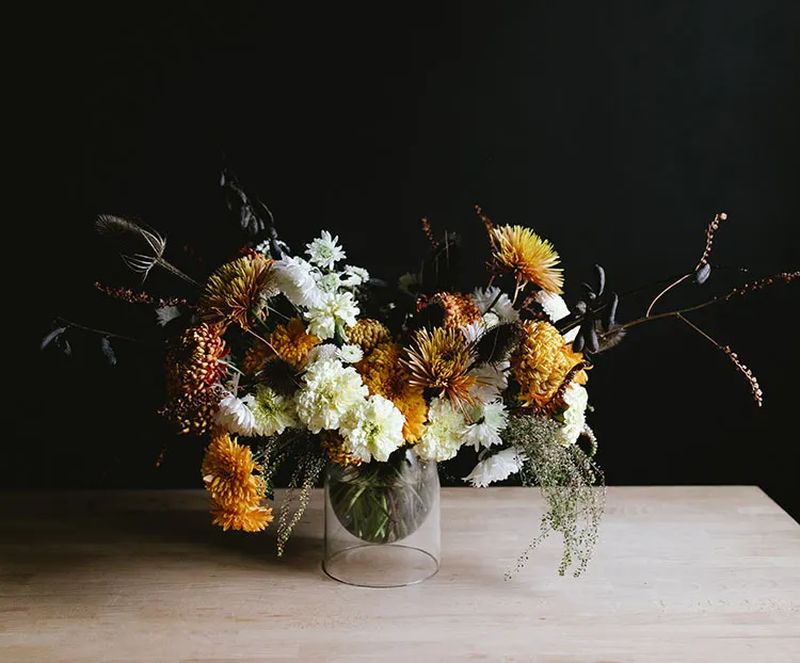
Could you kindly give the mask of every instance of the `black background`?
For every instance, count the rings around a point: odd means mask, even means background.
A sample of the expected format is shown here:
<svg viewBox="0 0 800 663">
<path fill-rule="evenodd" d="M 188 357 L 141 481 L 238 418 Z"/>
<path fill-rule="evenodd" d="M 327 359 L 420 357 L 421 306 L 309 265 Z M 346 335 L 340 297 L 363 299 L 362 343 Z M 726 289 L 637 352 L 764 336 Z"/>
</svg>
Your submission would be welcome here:
<svg viewBox="0 0 800 663">
<path fill-rule="evenodd" d="M 800 265 L 798 170 L 800 158 L 800 13 L 795 2 L 672 2 L 668 3 L 448 3 L 280 8 L 272 3 L 164 4 L 156 11 L 114 6 L 46 10 L 13 18 L 5 87 L 14 116 L 7 125 L 8 162 L 21 178 L 7 198 L 4 329 L 8 391 L 3 419 L 7 487 L 199 486 L 200 441 L 174 438 L 154 412 L 162 397 L 158 360 L 121 343 L 117 368 L 104 367 L 94 347 L 78 347 L 72 360 L 37 352 L 38 341 L 55 315 L 134 335 L 151 323 L 150 314 L 111 304 L 93 292 L 92 282 L 135 283 L 91 234 L 92 219 L 101 210 L 132 215 L 167 233 L 175 261 L 199 276 L 234 250 L 216 181 L 223 162 L 274 209 L 282 236 L 297 248 L 324 227 L 338 233 L 352 262 L 389 278 L 414 267 L 425 244 L 417 222 L 423 216 L 464 236 L 468 282 L 483 281 L 484 233 L 470 210 L 477 201 L 498 221 L 527 224 L 555 243 L 565 263 L 568 296 L 575 296 L 595 261 L 606 266 L 611 287 L 623 290 L 693 267 L 702 249 L 704 226 L 719 209 L 731 215 L 716 243 L 714 261 L 727 266 L 748 265 L 756 275 Z M 800 512 L 796 377 L 800 371 L 796 284 L 695 318 L 720 341 L 731 344 L 762 381 L 766 405 L 757 410 L 744 380 L 714 348 L 674 320 L 644 326 L 597 362 L 589 383 L 600 456 L 609 484 L 758 483 L 797 517 Z M 688 301 L 728 285 L 724 273 L 716 272 L 707 292 L 689 287 L 671 302 Z M 642 303 L 625 302 L 623 317 L 637 317 Z M 170 281 L 154 277 L 151 289 L 169 293 Z M 160 469 L 154 460 L 167 442 L 171 446 Z"/>
</svg>

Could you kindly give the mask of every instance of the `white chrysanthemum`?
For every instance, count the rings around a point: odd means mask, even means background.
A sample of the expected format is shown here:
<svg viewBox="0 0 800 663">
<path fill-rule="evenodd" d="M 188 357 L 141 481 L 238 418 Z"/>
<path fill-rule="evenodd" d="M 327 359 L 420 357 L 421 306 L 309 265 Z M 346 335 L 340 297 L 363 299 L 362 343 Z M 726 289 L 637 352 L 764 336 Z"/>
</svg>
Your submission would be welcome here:
<svg viewBox="0 0 800 663">
<path fill-rule="evenodd" d="M 556 431 L 556 438 L 559 443 L 564 446 L 570 446 L 576 442 L 585 428 L 585 414 L 588 403 L 588 392 L 584 387 L 575 383 L 571 383 L 567 388 L 564 395 L 564 400 L 568 406 L 563 415 L 564 424 Z"/>
<path fill-rule="evenodd" d="M 498 452 L 479 462 L 465 479 L 475 487 L 485 487 L 494 482 L 506 479 L 521 469 L 525 460 L 525 454 L 512 447 Z"/>
<path fill-rule="evenodd" d="M 494 313 L 490 312 L 485 314 L 477 321 L 461 327 L 463 333 L 468 342 L 473 343 L 477 341 L 483 334 L 500 323 L 500 318 Z"/>
<path fill-rule="evenodd" d="M 405 418 L 396 406 L 389 400 L 374 394 L 366 400 L 358 403 L 343 416 L 338 432 L 343 436 L 348 451 L 363 461 L 368 462 L 373 458 L 381 462 L 386 461 L 392 452 L 404 444 L 403 429 Z"/>
<path fill-rule="evenodd" d="M 357 316 L 360 312 L 351 292 L 347 292 L 326 293 L 319 304 L 310 308 L 305 315 L 309 323 L 308 332 L 323 340 L 334 337 L 337 325 L 346 328 L 355 325 Z"/>
<path fill-rule="evenodd" d="M 567 317 L 570 313 L 565 301 L 560 295 L 542 290 L 534 294 L 535 300 L 541 305 L 545 313 L 550 318 L 550 322 L 554 323 L 563 318 Z M 564 334 L 564 338 L 567 343 L 571 343 L 577 335 L 579 330 L 577 327 Z"/>
<path fill-rule="evenodd" d="M 327 230 L 323 230 L 320 237 L 315 239 L 307 245 L 306 252 L 309 257 L 311 262 L 323 269 L 332 270 L 336 262 L 346 257 L 344 250 L 338 244 L 338 236 L 334 237 Z"/>
<path fill-rule="evenodd" d="M 315 275 L 317 286 L 324 293 L 334 293 L 343 285 L 338 273 L 334 272 L 329 272 L 325 274 L 316 271 Z"/>
<path fill-rule="evenodd" d="M 342 285 L 346 287 L 356 287 L 362 285 L 368 281 L 370 277 L 368 271 L 361 267 L 349 265 L 344 266 L 344 271 L 340 276 Z"/>
<path fill-rule="evenodd" d="M 316 282 L 314 269 L 311 264 L 299 257 L 286 257 L 273 263 L 271 268 L 277 286 L 290 302 L 296 306 L 309 307 L 319 305 L 322 301 L 324 293 L 320 289 Z"/>
<path fill-rule="evenodd" d="M 245 396 L 241 399 L 232 394 L 228 394 L 220 401 L 215 419 L 215 423 L 222 427 L 225 431 L 247 436 L 253 435 L 255 431 L 255 419 L 252 412 L 248 407 L 248 403 L 252 402 L 253 396 L 249 394 Z"/>
<path fill-rule="evenodd" d="M 456 455 L 462 443 L 466 424 L 463 415 L 451 405 L 449 401 L 435 397 L 431 402 L 428 413 L 428 420 L 420 441 L 415 445 L 415 449 L 419 456 L 425 460 L 440 461 L 448 460 Z"/>
<path fill-rule="evenodd" d="M 339 360 L 346 364 L 357 363 L 363 359 L 363 351 L 360 346 L 353 344 L 345 344 L 337 350 L 336 355 Z"/>
<path fill-rule="evenodd" d="M 265 239 L 259 243 L 254 247 L 254 250 L 269 258 L 271 255 L 271 251 L 270 244 L 269 240 Z"/>
<path fill-rule="evenodd" d="M 298 424 L 292 400 L 278 393 L 266 385 L 260 384 L 256 387 L 254 398 L 245 403 L 254 416 L 254 432 L 259 435 L 268 436 L 283 433 L 286 428 L 298 426 Z"/>
<path fill-rule="evenodd" d="M 324 343 L 313 347 L 309 352 L 306 359 L 306 364 L 309 365 L 313 363 L 325 360 L 334 360 L 338 359 L 338 347 L 332 343 Z"/>
<path fill-rule="evenodd" d="M 470 389 L 470 395 L 477 400 L 484 402 L 490 402 L 499 398 L 503 391 L 507 388 L 508 382 L 507 374 L 510 366 L 510 361 L 502 361 L 494 363 L 485 363 L 470 371 L 469 375 L 475 377 L 476 381 Z"/>
<path fill-rule="evenodd" d="M 162 327 L 167 325 L 171 321 L 181 316 L 181 310 L 176 306 L 169 305 L 167 306 L 163 306 L 156 308 L 155 312 L 158 323 Z"/>
<path fill-rule="evenodd" d="M 303 383 L 295 398 L 298 418 L 313 433 L 318 433 L 323 429 L 331 430 L 338 428 L 342 417 L 361 400 L 367 397 L 368 391 L 357 371 L 352 366 L 344 367 L 338 360 L 324 359 L 313 363 L 308 368 L 302 378 Z"/>
<path fill-rule="evenodd" d="M 482 314 L 492 312 L 498 316 L 500 322 L 507 323 L 519 320 L 519 314 L 512 304 L 511 299 L 496 286 L 483 289 L 477 287 L 473 292 L 472 297 L 476 305 Z"/>
<path fill-rule="evenodd" d="M 500 399 L 487 403 L 482 403 L 470 407 L 468 413 L 473 423 L 468 423 L 464 437 L 464 445 L 470 444 L 477 450 L 481 447 L 489 447 L 502 443 L 500 432 L 507 426 L 508 414 L 504 404 Z"/>
</svg>

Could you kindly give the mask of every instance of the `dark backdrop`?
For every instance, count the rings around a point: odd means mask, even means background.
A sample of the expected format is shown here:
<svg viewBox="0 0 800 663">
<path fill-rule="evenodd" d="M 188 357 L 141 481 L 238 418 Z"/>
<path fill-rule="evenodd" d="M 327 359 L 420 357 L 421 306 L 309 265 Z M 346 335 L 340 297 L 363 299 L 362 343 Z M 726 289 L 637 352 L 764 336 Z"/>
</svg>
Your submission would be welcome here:
<svg viewBox="0 0 800 663">
<path fill-rule="evenodd" d="M 162 397 L 158 368 L 137 350 L 119 345 L 120 366 L 110 370 L 82 346 L 71 360 L 36 353 L 37 341 L 55 314 L 122 332 L 139 330 L 149 319 L 105 301 L 92 291 L 93 280 L 133 283 L 90 233 L 93 218 L 100 210 L 131 214 L 164 231 L 187 271 L 205 272 L 198 253 L 220 261 L 232 247 L 219 239 L 227 225 L 216 181 L 224 161 L 273 208 L 283 237 L 297 246 L 323 227 L 339 233 L 351 261 L 390 278 L 414 266 L 425 245 L 417 223 L 421 215 L 462 234 L 475 278 L 484 255 L 483 232 L 470 210 L 477 201 L 498 221 L 528 224 L 555 243 L 564 260 L 571 296 L 596 262 L 606 265 L 611 285 L 621 290 L 694 266 L 702 247 L 704 226 L 717 210 L 731 215 L 718 238 L 714 260 L 729 266 L 750 265 L 757 274 L 800 264 L 798 169 L 800 110 L 797 3 L 730 1 L 719 2 L 471 3 L 288 9 L 269 3 L 230 3 L 225 8 L 163 3 L 158 11 L 113 6 L 37 12 L 11 21 L 13 57 L 7 58 L 15 118 L 7 127 L 21 184 L 8 198 L 19 207 L 6 218 L 6 377 L 12 393 L 4 409 L 4 456 L 11 486 L 198 486 L 199 442 L 182 438 L 172 445 L 159 469 L 154 460 L 172 435 L 153 412 Z M 697 317 L 711 333 L 734 347 L 759 376 L 766 395 L 763 409 L 753 406 L 747 385 L 720 353 L 675 321 L 640 328 L 621 347 L 601 357 L 591 375 L 592 423 L 600 439 L 600 458 L 610 484 L 758 483 L 797 517 L 800 456 L 797 431 L 798 289 L 792 286 Z M 154 278 L 151 288 L 166 293 L 167 282 Z M 622 315 L 635 316 L 640 310 L 629 302 Z"/>
</svg>

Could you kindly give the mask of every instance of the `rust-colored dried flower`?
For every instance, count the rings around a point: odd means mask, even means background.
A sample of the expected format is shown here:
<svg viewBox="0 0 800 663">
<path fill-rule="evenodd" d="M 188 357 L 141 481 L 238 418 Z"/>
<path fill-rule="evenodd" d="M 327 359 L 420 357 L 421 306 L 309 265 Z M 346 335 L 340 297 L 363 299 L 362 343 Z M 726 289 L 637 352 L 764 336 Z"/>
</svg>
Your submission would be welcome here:
<svg viewBox="0 0 800 663">
<path fill-rule="evenodd" d="M 529 229 L 518 225 L 493 226 L 489 231 L 493 260 L 492 267 L 497 271 L 508 271 L 512 272 L 518 284 L 531 283 L 546 291 L 561 295 L 563 283 L 562 269 L 556 267 L 560 259 L 552 244 Z"/>
<path fill-rule="evenodd" d="M 476 384 L 476 378 L 468 373 L 474 362 L 473 350 L 461 332 L 456 329 L 435 328 L 432 332 L 425 329 L 418 330 L 414 336 L 412 346 L 406 349 L 407 357 L 403 362 L 409 369 L 409 383 L 414 386 L 435 391 L 439 397 L 447 397 L 453 405 L 457 406 L 474 401 L 469 391 Z"/>
<path fill-rule="evenodd" d="M 434 304 L 442 307 L 444 314 L 443 324 L 447 328 L 457 328 L 469 325 L 481 319 L 481 312 L 471 296 L 462 293 L 446 292 L 439 292 L 430 297 L 423 296 L 417 299 L 416 307 L 418 312 Z"/>
<path fill-rule="evenodd" d="M 546 321 L 526 321 L 523 326 L 523 339 L 511 358 L 512 375 L 519 385 L 519 399 L 527 405 L 544 406 L 556 393 L 573 367 L 583 361 L 583 354 L 573 351 L 556 328 Z M 575 373 L 574 380 L 579 384 L 585 384 L 588 378 L 586 372 L 582 370 Z"/>
<path fill-rule="evenodd" d="M 202 323 L 196 326 L 187 328 L 168 349 L 166 360 L 166 379 L 168 402 L 161 412 L 177 425 L 180 433 L 204 434 L 208 430 L 216 412 L 220 397 L 217 391 L 217 384 L 226 372 L 226 365 L 220 361 L 228 352 L 218 326 Z"/>
<path fill-rule="evenodd" d="M 270 268 L 271 261 L 256 253 L 251 253 L 224 264 L 209 277 L 202 297 L 199 303 L 199 314 L 204 321 L 224 324 L 235 323 L 245 330 L 249 328 L 249 318 L 250 314 L 263 315 L 266 310 L 265 305 L 267 298 L 277 293 L 273 283 Z"/>
</svg>

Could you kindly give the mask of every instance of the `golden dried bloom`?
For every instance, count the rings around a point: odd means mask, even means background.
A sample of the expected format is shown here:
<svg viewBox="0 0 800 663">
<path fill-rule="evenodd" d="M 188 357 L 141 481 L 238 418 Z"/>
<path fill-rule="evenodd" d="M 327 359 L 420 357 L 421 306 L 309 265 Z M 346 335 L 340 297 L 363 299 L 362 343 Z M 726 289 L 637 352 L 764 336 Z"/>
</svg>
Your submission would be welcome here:
<svg viewBox="0 0 800 663">
<path fill-rule="evenodd" d="M 354 467 L 362 464 L 362 460 L 350 453 L 346 446 L 342 437 L 336 431 L 331 431 L 323 430 L 320 435 L 321 446 L 326 452 L 331 461 L 341 466 L 346 467 L 350 466 Z"/>
<path fill-rule="evenodd" d="M 417 301 L 417 310 L 420 311 L 433 304 L 441 306 L 444 312 L 444 319 L 443 323 L 446 328 L 457 328 L 469 325 L 481 319 L 481 313 L 471 296 L 462 293 L 444 292 L 439 292 L 430 297 L 420 297 Z"/>
<path fill-rule="evenodd" d="M 469 392 L 476 382 L 476 378 L 468 373 L 474 361 L 473 351 L 462 333 L 456 329 L 436 328 L 431 332 L 426 329 L 418 330 L 415 334 L 412 347 L 406 349 L 407 357 L 403 362 L 408 368 L 410 373 L 409 383 L 420 388 L 434 390 L 439 397 L 446 397 L 456 406 L 474 401 Z"/>
<path fill-rule="evenodd" d="M 399 344 L 392 342 L 385 342 L 378 345 L 356 366 L 371 394 L 379 395 L 392 401 L 405 417 L 403 432 L 404 439 L 409 443 L 415 443 L 422 435 L 427 415 L 427 405 L 423 396 L 423 388 L 412 384 L 410 371 L 402 362 L 403 350 Z"/>
<path fill-rule="evenodd" d="M 219 526 L 225 531 L 234 530 L 249 532 L 257 532 L 262 531 L 274 520 L 271 508 L 266 505 L 251 505 L 238 509 L 224 507 L 212 501 L 211 512 L 212 524 Z"/>
<path fill-rule="evenodd" d="M 249 328 L 248 316 L 252 313 L 262 315 L 265 310 L 266 299 L 278 292 L 273 284 L 270 268 L 271 262 L 260 254 L 253 253 L 241 257 L 222 265 L 209 277 L 199 304 L 199 313 L 202 319 L 209 322 L 228 324 L 235 323 L 244 329 Z"/>
<path fill-rule="evenodd" d="M 265 481 L 258 473 L 260 468 L 253 459 L 251 449 L 245 445 L 241 445 L 227 433 L 217 428 L 213 434 L 202 463 L 201 470 L 204 483 L 214 502 L 224 509 L 242 511 L 252 506 L 258 506 L 263 498 L 265 491 Z"/>
<path fill-rule="evenodd" d="M 349 342 L 360 346 L 364 353 L 367 354 L 380 343 L 386 342 L 391 340 L 391 334 L 388 328 L 379 321 L 372 319 L 359 319 L 356 324 L 347 330 L 347 334 Z"/>
<path fill-rule="evenodd" d="M 556 294 L 561 294 L 563 283 L 562 269 L 555 266 L 561 261 L 552 244 L 529 229 L 518 225 L 493 226 L 489 231 L 493 260 L 493 267 L 498 270 L 512 272 L 518 283 L 532 283 L 544 290 Z"/>
<path fill-rule="evenodd" d="M 543 406 L 553 397 L 572 368 L 583 360 L 582 354 L 574 352 L 554 326 L 544 321 L 526 321 L 523 326 L 523 340 L 511 358 L 512 375 L 519 385 L 519 399 L 527 405 Z M 575 375 L 574 380 L 579 384 L 585 384 L 588 378 L 586 372 L 582 370 Z"/>
<path fill-rule="evenodd" d="M 304 366 L 308 355 L 312 348 L 320 343 L 320 338 L 307 333 L 304 323 L 298 318 L 293 318 L 288 323 L 279 325 L 272 332 L 267 339 L 278 357 L 298 370 Z"/>
</svg>

